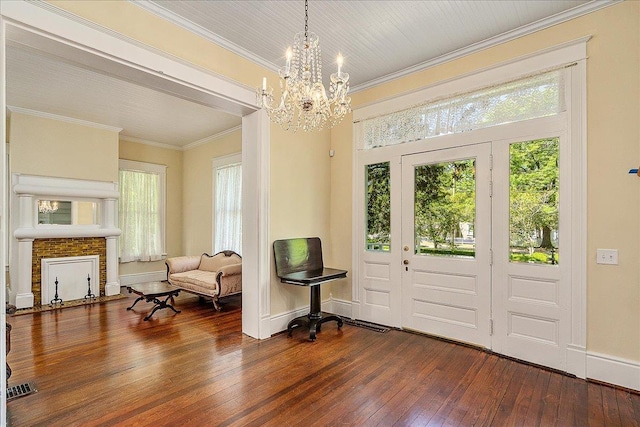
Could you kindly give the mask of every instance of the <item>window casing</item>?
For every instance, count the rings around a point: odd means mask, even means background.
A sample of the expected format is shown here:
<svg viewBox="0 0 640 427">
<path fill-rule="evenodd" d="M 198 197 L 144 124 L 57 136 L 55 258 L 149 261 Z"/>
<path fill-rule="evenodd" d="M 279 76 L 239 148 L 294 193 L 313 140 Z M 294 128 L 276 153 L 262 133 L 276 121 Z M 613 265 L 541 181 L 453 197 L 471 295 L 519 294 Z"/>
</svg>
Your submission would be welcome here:
<svg viewBox="0 0 640 427">
<path fill-rule="evenodd" d="M 119 250 L 120 262 L 145 261 L 157 261 L 166 256 L 165 244 L 166 186 L 166 166 L 136 161 L 119 160 L 120 178 L 119 226 L 122 231 L 119 241 Z"/>
</svg>

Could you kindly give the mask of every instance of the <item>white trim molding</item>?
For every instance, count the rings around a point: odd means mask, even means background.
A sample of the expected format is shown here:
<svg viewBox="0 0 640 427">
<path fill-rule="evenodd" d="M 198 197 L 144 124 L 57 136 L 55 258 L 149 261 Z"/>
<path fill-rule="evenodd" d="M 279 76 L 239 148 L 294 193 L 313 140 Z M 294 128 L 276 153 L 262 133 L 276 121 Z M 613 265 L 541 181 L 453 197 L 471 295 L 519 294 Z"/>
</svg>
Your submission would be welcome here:
<svg viewBox="0 0 640 427">
<path fill-rule="evenodd" d="M 111 131 L 117 133 L 121 132 L 124 129 L 120 128 L 88 121 L 39 111 L 13 106 L 7 106 L 7 108 L 11 113 L 15 113 L 33 116 L 48 119 L 54 120 L 87 127 L 103 130 Z"/>
<path fill-rule="evenodd" d="M 593 352 L 587 352 L 587 363 L 586 378 L 615 385 L 638 391 L 640 391 L 640 362 L 628 360 L 616 357 Z"/>
<path fill-rule="evenodd" d="M 136 284 L 151 282 L 156 282 L 165 281 L 167 278 L 167 274 L 166 270 L 164 271 L 156 271 L 140 273 L 135 273 L 124 275 L 119 275 L 120 287 L 128 286 Z"/>
<path fill-rule="evenodd" d="M 352 200 L 353 206 L 352 233 L 352 300 L 351 307 L 354 318 L 362 318 L 361 296 L 358 288 L 362 280 L 359 267 L 362 258 L 361 241 L 364 235 L 361 224 L 363 216 L 357 213 L 362 209 L 362 162 L 367 161 L 393 161 L 394 157 L 416 152 L 446 148 L 455 143 L 461 145 L 472 142 L 497 140 L 495 136 L 507 132 L 498 126 L 485 131 L 481 130 L 455 135 L 455 142 L 451 135 L 440 138 L 425 139 L 411 143 L 365 150 L 358 150 L 364 120 L 400 111 L 433 100 L 441 99 L 483 88 L 501 84 L 516 79 L 555 69 L 564 69 L 566 94 L 566 114 L 558 115 L 558 120 L 567 120 L 566 124 L 568 156 L 560 156 L 565 159 L 566 181 L 571 189 L 569 220 L 571 224 L 570 241 L 571 252 L 569 257 L 571 272 L 568 278 L 571 289 L 567 302 L 570 318 L 562 333 L 567 337 L 560 369 L 584 379 L 588 373 L 586 351 L 587 322 L 586 247 L 586 175 L 587 119 L 586 83 L 587 44 L 592 36 L 586 36 L 529 54 L 511 59 L 461 76 L 443 80 L 409 92 L 402 93 L 359 107 L 353 111 L 354 126 L 352 146 L 354 151 Z"/>
<path fill-rule="evenodd" d="M 119 293 L 120 287 L 117 276 L 118 266 L 118 259 L 116 239 L 122 232 L 116 225 L 117 201 L 119 197 L 118 184 L 114 182 L 109 182 L 16 174 L 12 178 L 12 203 L 15 214 L 12 219 L 13 241 L 13 261 L 10 265 L 11 277 L 15 280 L 11 290 L 15 293 L 15 305 L 19 308 L 34 307 L 34 296 L 32 290 L 32 252 L 34 239 L 49 238 L 105 237 L 106 241 L 106 265 L 107 275 L 104 293 L 108 296 Z M 96 201 L 101 212 L 99 225 L 56 225 L 50 226 L 37 224 L 37 206 L 38 198 L 43 197 L 61 199 L 66 198 Z"/>
<path fill-rule="evenodd" d="M 309 313 L 309 306 L 306 306 L 280 313 L 270 318 L 270 327 L 271 335 L 287 330 L 287 326 L 290 321 L 298 317 L 304 316 Z M 330 298 L 321 302 L 321 311 L 329 313 L 333 313 L 342 316 L 351 317 L 347 314 L 338 313 L 335 309 L 336 307 L 335 303 L 337 300 Z"/>
</svg>

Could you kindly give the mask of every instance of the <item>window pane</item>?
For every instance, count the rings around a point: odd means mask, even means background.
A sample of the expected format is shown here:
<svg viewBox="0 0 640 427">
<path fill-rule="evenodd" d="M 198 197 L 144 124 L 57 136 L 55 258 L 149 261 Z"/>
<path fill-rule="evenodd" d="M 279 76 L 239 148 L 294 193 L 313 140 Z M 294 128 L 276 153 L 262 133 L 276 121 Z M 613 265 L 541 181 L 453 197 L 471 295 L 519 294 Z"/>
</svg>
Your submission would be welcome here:
<svg viewBox="0 0 640 427">
<path fill-rule="evenodd" d="M 476 211 L 475 159 L 467 159 L 459 161 L 417 166 L 415 170 L 415 242 L 414 253 L 422 255 L 475 258 L 475 244 L 474 231 Z"/>
<path fill-rule="evenodd" d="M 223 166 L 217 167 L 216 172 L 215 219 L 215 228 L 214 251 L 215 253 L 225 250 L 232 250 L 241 255 L 242 243 L 242 207 L 241 203 L 242 191 L 242 167 L 241 163 L 234 163 Z"/>
<path fill-rule="evenodd" d="M 122 233 L 119 240 L 120 256 L 121 262 L 142 261 L 156 261 L 162 259 L 163 250 L 162 243 L 160 209 L 160 179 L 159 174 L 136 171 L 120 170 L 120 179 L 119 223 Z"/>
<path fill-rule="evenodd" d="M 497 125 L 553 115 L 565 110 L 563 89 L 564 85 L 562 70 L 556 70 L 436 101 L 429 101 L 420 105 L 378 117 L 368 119 L 363 122 L 363 139 L 359 143 L 359 149 L 367 149 L 415 141 L 442 135 L 465 132 Z"/>
<path fill-rule="evenodd" d="M 382 251 L 386 252 L 390 251 L 390 234 L 391 230 L 390 201 L 390 162 L 374 164 L 365 166 L 365 181 L 367 186 L 366 209 L 366 249 L 370 251 Z"/>
<path fill-rule="evenodd" d="M 558 264 L 559 256 L 558 238 L 559 174 L 559 138 L 551 138 L 510 144 L 510 261 L 543 264 Z"/>
</svg>

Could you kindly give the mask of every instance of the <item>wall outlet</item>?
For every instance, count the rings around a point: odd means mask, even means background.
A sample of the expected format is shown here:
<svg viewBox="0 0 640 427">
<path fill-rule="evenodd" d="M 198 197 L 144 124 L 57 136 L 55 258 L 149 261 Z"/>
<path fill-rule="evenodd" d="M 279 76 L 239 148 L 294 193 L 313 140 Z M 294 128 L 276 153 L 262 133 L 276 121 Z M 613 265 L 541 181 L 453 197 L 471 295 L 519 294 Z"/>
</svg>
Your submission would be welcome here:
<svg viewBox="0 0 640 427">
<path fill-rule="evenodd" d="M 603 264 L 618 265 L 618 249 L 597 249 L 597 257 L 596 262 L 599 264 Z"/>
</svg>

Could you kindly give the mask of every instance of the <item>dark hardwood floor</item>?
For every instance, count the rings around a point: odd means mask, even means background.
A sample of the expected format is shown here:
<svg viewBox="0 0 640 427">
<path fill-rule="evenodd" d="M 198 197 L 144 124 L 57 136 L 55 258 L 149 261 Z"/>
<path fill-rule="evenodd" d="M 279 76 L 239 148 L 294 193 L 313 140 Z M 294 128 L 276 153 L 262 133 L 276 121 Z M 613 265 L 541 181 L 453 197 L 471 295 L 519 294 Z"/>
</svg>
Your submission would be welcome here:
<svg viewBox="0 0 640 427">
<path fill-rule="evenodd" d="M 284 333 L 261 341 L 241 335 L 240 298 L 229 299 L 220 313 L 186 293 L 176 300 L 180 315 L 167 310 L 157 311 L 149 322 L 142 321 L 151 305 L 140 301 L 133 311 L 126 311 L 134 297 L 91 306 L 84 306 L 43 313 L 7 317 L 13 327 L 8 361 L 13 371 L 9 386 L 33 380 L 39 392 L 8 402 L 8 420 L 12 426 L 134 425 L 175 426 L 221 426 L 342 425 L 365 426 L 638 426 L 640 422 L 640 395 L 551 372 L 470 348 L 401 331 L 380 333 L 346 324 L 340 332 L 334 323 L 325 324 L 315 343 L 306 341 L 308 334 L 298 329 L 290 339 Z"/>
</svg>

